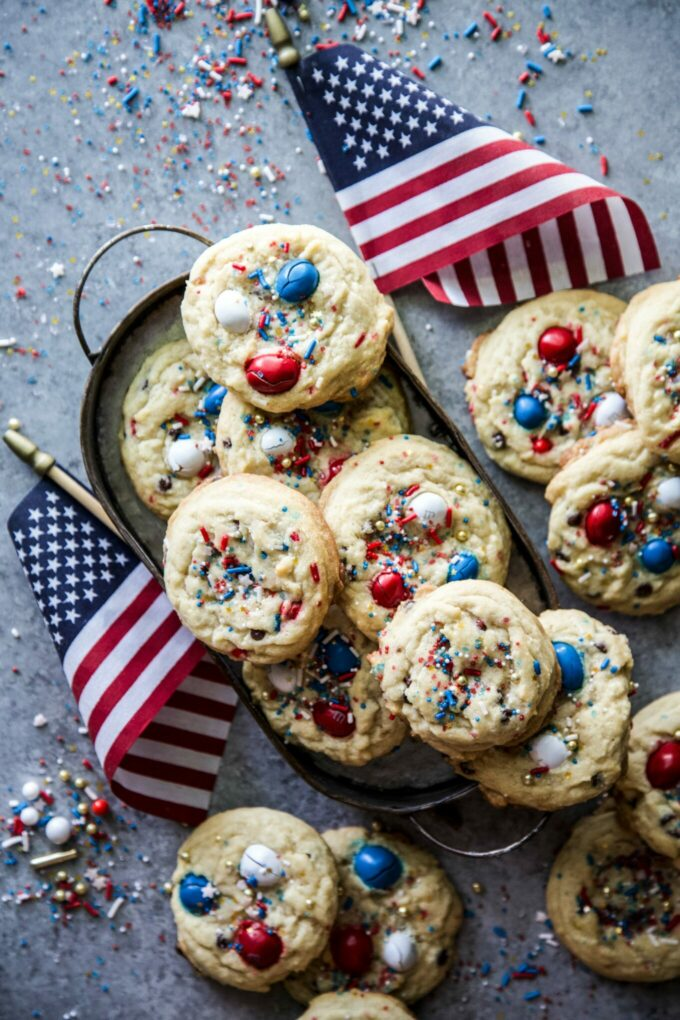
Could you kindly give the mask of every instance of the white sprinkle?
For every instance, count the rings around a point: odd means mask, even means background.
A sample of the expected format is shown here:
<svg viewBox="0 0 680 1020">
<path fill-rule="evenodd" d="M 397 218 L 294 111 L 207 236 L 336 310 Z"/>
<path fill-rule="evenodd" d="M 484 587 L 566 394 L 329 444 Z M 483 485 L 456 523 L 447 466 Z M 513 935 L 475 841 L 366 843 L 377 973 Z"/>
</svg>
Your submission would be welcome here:
<svg viewBox="0 0 680 1020">
<path fill-rule="evenodd" d="M 125 901 L 124 897 L 117 897 L 113 902 L 111 906 L 107 912 L 107 919 L 113 919 Z"/>
<path fill-rule="evenodd" d="M 1 845 L 2 849 L 8 849 L 22 842 L 22 835 L 17 835 L 15 836 L 9 837 L 3 841 Z"/>
<path fill-rule="evenodd" d="M 88 786 L 84 787 L 84 791 L 88 798 L 93 801 L 98 799 L 98 795 L 96 791 L 92 787 L 88 785 Z"/>
<path fill-rule="evenodd" d="M 34 716 L 33 723 L 34 727 L 39 728 L 46 726 L 48 721 L 44 714 L 39 713 Z"/>
<path fill-rule="evenodd" d="M 15 627 L 12 627 L 10 632 L 12 637 L 16 639 L 20 639 L 20 634 L 19 630 Z"/>
<path fill-rule="evenodd" d="M 9 338 L 4 338 L 0 339 L 0 348 L 8 348 L 13 346 L 18 342 L 14 336 Z"/>
</svg>

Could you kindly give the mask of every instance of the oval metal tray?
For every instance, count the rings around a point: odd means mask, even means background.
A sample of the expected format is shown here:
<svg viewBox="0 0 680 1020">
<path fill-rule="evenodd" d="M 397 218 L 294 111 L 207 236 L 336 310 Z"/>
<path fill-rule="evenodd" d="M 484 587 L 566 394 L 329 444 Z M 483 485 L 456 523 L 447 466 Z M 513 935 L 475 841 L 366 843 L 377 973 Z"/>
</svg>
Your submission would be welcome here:
<svg viewBox="0 0 680 1020">
<path fill-rule="evenodd" d="M 130 230 L 107 243 L 91 260 L 75 294 L 74 321 L 81 344 L 93 366 L 85 389 L 81 412 L 81 444 L 86 470 L 95 493 L 123 537 L 162 584 L 162 546 L 165 522 L 151 513 L 139 500 L 123 467 L 119 450 L 119 433 L 124 395 L 144 359 L 162 344 L 183 336 L 180 307 L 188 273 L 178 276 L 154 290 L 132 308 L 119 323 L 98 352 L 90 351 L 80 325 L 79 306 L 85 281 L 100 256 L 122 237 L 146 229 L 173 229 L 156 227 Z M 428 810 L 466 795 L 475 786 L 454 774 L 438 753 L 411 738 L 385 758 L 359 768 L 344 767 L 294 744 L 286 743 L 271 727 L 242 679 L 240 666 L 221 654 L 214 657 L 227 673 L 239 696 L 270 741 L 296 772 L 321 793 L 356 807 L 405 814 Z M 543 565 L 516 516 L 497 491 L 460 432 L 407 367 L 397 352 L 389 347 L 388 362 L 403 384 L 412 416 L 414 431 L 445 443 L 465 458 L 488 484 L 504 508 L 513 537 L 513 549 L 507 585 L 535 612 L 558 606 L 555 591 Z M 197 234 L 180 230 L 205 242 Z"/>
</svg>

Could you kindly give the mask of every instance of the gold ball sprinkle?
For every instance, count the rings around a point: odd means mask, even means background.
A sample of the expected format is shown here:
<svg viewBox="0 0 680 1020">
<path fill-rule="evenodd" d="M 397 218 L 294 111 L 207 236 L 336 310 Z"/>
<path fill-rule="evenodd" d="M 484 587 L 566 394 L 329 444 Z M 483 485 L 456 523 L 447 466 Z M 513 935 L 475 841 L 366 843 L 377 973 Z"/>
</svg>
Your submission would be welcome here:
<svg viewBox="0 0 680 1020">
<path fill-rule="evenodd" d="M 82 880 L 76 882 L 74 889 L 75 893 L 79 896 L 85 896 L 88 891 L 88 886 L 86 882 Z"/>
<path fill-rule="evenodd" d="M 83 789 L 87 785 L 87 781 L 82 777 L 78 777 L 74 780 L 74 784 L 77 789 Z"/>
<path fill-rule="evenodd" d="M 680 729 L 679 729 L 674 732 L 673 736 L 674 740 L 676 740 L 680 741 Z"/>
<path fill-rule="evenodd" d="M 93 822 L 91 822 L 86 825 L 86 833 L 91 836 L 95 836 L 98 830 L 97 824 Z"/>
<path fill-rule="evenodd" d="M 14 431 L 18 431 L 22 428 L 22 424 L 20 420 L 16 417 L 11 417 L 8 421 L 7 425 L 9 429 Z"/>
<path fill-rule="evenodd" d="M 292 462 L 290 458 L 286 457 L 287 458 L 283 458 L 281 463 L 283 468 L 287 469 L 291 467 Z"/>
<path fill-rule="evenodd" d="M 171 894 L 173 889 L 173 885 L 170 881 L 166 881 L 163 885 L 163 891 L 167 894 Z"/>
<path fill-rule="evenodd" d="M 260 414 L 256 414 L 255 417 L 255 423 L 259 425 L 264 423 L 264 416 Z"/>
<path fill-rule="evenodd" d="M 68 782 L 71 778 L 71 774 L 67 769 L 63 769 L 59 771 L 59 779 L 63 782 Z"/>
<path fill-rule="evenodd" d="M 458 494 L 464 494 L 466 491 L 465 486 L 459 483 L 454 486 L 454 491 Z"/>
<path fill-rule="evenodd" d="M 468 532 L 462 529 L 456 533 L 456 538 L 459 542 L 463 542 L 467 541 L 468 537 Z"/>
<path fill-rule="evenodd" d="M 84 815 L 88 814 L 89 810 L 89 805 L 85 802 L 80 802 L 77 806 L 77 810 L 80 815 Z"/>
<path fill-rule="evenodd" d="M 53 899 L 58 902 L 64 902 L 66 898 L 66 892 L 62 889 L 57 889 L 54 894 Z"/>
<path fill-rule="evenodd" d="M 186 851 L 180 851 L 179 856 L 183 861 L 188 862 L 190 861 L 190 854 Z"/>
<path fill-rule="evenodd" d="M 472 890 L 475 894 L 480 894 L 484 892 L 484 886 L 479 881 L 474 881 L 471 886 Z"/>
<path fill-rule="evenodd" d="M 68 878 L 67 872 L 63 870 L 61 870 L 57 873 L 56 877 L 56 881 L 63 882 L 67 880 Z"/>
<path fill-rule="evenodd" d="M 522 781 L 525 786 L 530 786 L 533 782 L 533 776 L 530 774 L 525 774 Z"/>
<path fill-rule="evenodd" d="M 384 521 L 382 520 L 377 520 L 375 523 L 375 530 L 379 532 L 381 532 L 385 530 L 386 525 Z"/>
<path fill-rule="evenodd" d="M 403 916 L 407 915 L 408 913 L 408 908 L 404 906 L 400 906 L 398 909 L 398 913 Z"/>
</svg>

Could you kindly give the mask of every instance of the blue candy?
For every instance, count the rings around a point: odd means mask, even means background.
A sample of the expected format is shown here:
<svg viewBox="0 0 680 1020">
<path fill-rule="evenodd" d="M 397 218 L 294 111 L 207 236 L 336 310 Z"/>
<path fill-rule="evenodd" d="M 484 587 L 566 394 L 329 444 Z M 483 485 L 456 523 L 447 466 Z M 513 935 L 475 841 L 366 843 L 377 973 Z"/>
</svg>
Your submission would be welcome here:
<svg viewBox="0 0 680 1020">
<path fill-rule="evenodd" d="M 457 553 L 449 565 L 447 576 L 447 582 L 471 579 L 476 579 L 478 575 L 479 565 L 477 557 L 470 553 Z"/>
<path fill-rule="evenodd" d="M 311 262 L 305 259 L 295 259 L 284 264 L 277 275 L 275 288 L 281 299 L 293 303 L 305 300 L 313 294 L 317 287 L 320 279 L 318 270 Z"/>
<path fill-rule="evenodd" d="M 516 399 L 514 406 L 514 415 L 515 419 L 520 426 L 528 430 L 539 427 L 547 419 L 547 410 L 544 404 L 537 398 L 529 394 L 520 394 Z"/>
<path fill-rule="evenodd" d="M 403 867 L 399 857 L 391 850 L 383 846 L 375 844 L 365 844 L 356 854 L 354 858 L 354 870 L 363 883 L 369 888 L 386 890 L 394 886 L 402 875 Z"/>
<path fill-rule="evenodd" d="M 210 388 L 205 397 L 203 403 L 204 409 L 208 414 L 215 415 L 219 414 L 223 400 L 227 392 L 226 387 L 216 384 Z"/>
<path fill-rule="evenodd" d="M 204 889 L 211 884 L 205 876 L 190 873 L 182 878 L 179 890 L 179 897 L 183 907 L 193 914 L 199 916 L 206 914 L 212 911 L 216 905 L 216 897 L 204 896 Z"/>
<path fill-rule="evenodd" d="M 562 686 L 564 690 L 572 692 L 581 688 L 584 681 L 584 671 L 581 657 L 575 647 L 568 643 L 560 641 L 552 642 L 562 674 Z"/>
<path fill-rule="evenodd" d="M 675 558 L 672 545 L 665 540 L 656 538 L 651 540 L 645 544 L 640 553 L 640 558 L 645 568 L 655 574 L 662 574 L 671 568 L 675 562 Z"/>
<path fill-rule="evenodd" d="M 312 411 L 326 414 L 336 414 L 342 411 L 344 406 L 342 403 L 330 400 L 322 404 L 313 408 Z"/>
<path fill-rule="evenodd" d="M 323 647 L 327 668 L 335 675 L 342 675 L 357 670 L 360 665 L 360 659 L 353 650 L 347 640 L 341 636 L 337 636 Z"/>
</svg>

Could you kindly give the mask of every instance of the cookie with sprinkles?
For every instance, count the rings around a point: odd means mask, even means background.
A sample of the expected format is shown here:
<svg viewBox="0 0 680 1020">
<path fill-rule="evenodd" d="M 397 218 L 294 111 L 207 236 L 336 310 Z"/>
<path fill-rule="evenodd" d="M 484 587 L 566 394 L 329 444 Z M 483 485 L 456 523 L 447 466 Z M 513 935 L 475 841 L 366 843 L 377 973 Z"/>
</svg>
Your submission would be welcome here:
<svg viewBox="0 0 680 1020">
<path fill-rule="evenodd" d="M 579 822 L 553 864 L 547 887 L 547 910 L 556 935 L 568 950 L 589 968 L 606 977 L 617 981 L 658 982 L 680 977 L 680 873 L 669 859 L 655 853 L 617 818 L 611 798 L 598 811 Z"/>
<path fill-rule="evenodd" d="M 260 704 L 274 730 L 285 739 L 349 765 L 358 766 L 385 754 L 401 743 L 407 732 L 402 719 L 387 709 L 383 701 L 378 680 L 372 673 L 368 657 L 375 647 L 349 620 L 337 606 L 332 606 L 312 645 L 297 659 L 264 667 L 244 664 L 243 678 Z"/>
<path fill-rule="evenodd" d="M 680 692 L 673 692 L 653 701 L 634 716 L 629 746 L 626 772 L 616 788 L 618 810 L 627 824 L 637 832 L 652 849 L 680 863 Z"/>
<path fill-rule="evenodd" d="M 282 661 L 299 655 L 314 637 L 322 623 L 339 582 L 339 562 L 333 538 L 316 505 L 301 494 L 264 476 L 234 475 L 197 488 L 181 503 L 169 521 L 165 543 L 164 577 L 167 595 L 182 621 L 194 635 L 214 649 L 235 658 L 264 664 Z"/>
<path fill-rule="evenodd" d="M 680 476 L 675 465 L 645 446 L 640 431 L 632 424 L 622 422 L 579 444 L 563 468 L 548 485 L 544 494 L 552 506 L 549 523 L 548 544 L 552 564 L 575 594 L 601 607 L 635 615 L 658 613 L 680 603 Z"/>
<path fill-rule="evenodd" d="M 680 462 L 680 279 L 650 286 L 634 296 L 619 321 L 612 352 L 612 370 L 616 381 L 625 396 L 635 418 L 643 440 L 650 448 L 663 453 L 675 462 Z"/>
<path fill-rule="evenodd" d="M 234 234 L 207 249 L 192 267 L 181 309 L 188 340 L 212 377 L 256 406 L 275 413 L 349 399 L 353 390 L 360 392 L 376 377 L 382 363 L 393 320 L 393 311 L 377 289 L 364 262 L 342 242 L 318 227 L 287 224 L 259 225 Z"/>
<path fill-rule="evenodd" d="M 596 797 L 614 784 L 620 776 L 625 760 L 629 729 L 633 660 L 627 638 L 580 610 L 548 610 L 538 617 L 552 642 L 560 668 L 561 686 L 553 707 L 541 731 L 522 744 L 509 748 L 495 748 L 471 758 L 453 761 L 454 767 L 463 775 L 479 782 L 482 792 L 496 807 L 511 804 L 552 811 Z"/>
<path fill-rule="evenodd" d="M 509 312 L 494 330 L 478 337 L 467 356 L 464 369 L 467 376 L 466 395 L 477 432 L 490 457 L 506 470 L 533 481 L 546 484 L 559 468 L 560 458 L 581 436 L 629 415 L 624 399 L 616 392 L 610 367 L 610 351 L 617 322 L 626 305 L 618 299 L 589 289 L 555 292 L 526 303 Z"/>
<path fill-rule="evenodd" d="M 403 604 L 379 636 L 379 647 L 372 659 L 388 707 L 405 718 L 413 734 L 444 753 L 458 757 L 524 741 L 542 727 L 559 689 L 560 675 L 553 646 L 539 619 L 510 592 L 489 581 L 457 581 L 420 594 L 414 601 Z"/>
<path fill-rule="evenodd" d="M 399 604 L 412 598 L 423 584 L 442 585 L 450 581 L 477 577 L 503 583 L 507 574 L 511 548 L 510 534 L 502 509 L 488 486 L 479 478 L 469 464 L 449 448 L 419 436 L 399 435 L 379 441 L 345 463 L 341 474 L 326 486 L 319 505 L 334 534 L 345 571 L 345 586 L 340 597 L 341 607 L 365 634 L 375 640 L 378 633 L 393 616 Z"/>
<path fill-rule="evenodd" d="M 120 436 L 121 457 L 125 468 L 140 499 L 156 514 L 168 518 L 183 498 L 205 479 L 214 477 L 218 467 L 214 449 L 216 423 L 225 389 L 208 378 L 187 341 L 179 338 L 164 345 L 147 357 L 129 387 L 124 400 Z"/>
<path fill-rule="evenodd" d="M 216 452 L 224 473 L 243 472 L 268 475 L 316 500 L 320 492 L 341 470 L 346 460 L 375 441 L 394 434 L 408 431 L 410 419 L 403 391 L 393 373 L 383 366 L 375 380 L 364 391 L 355 393 L 349 402 L 330 401 L 318 408 L 293 411 L 284 415 L 275 415 L 262 411 L 235 393 L 229 393 L 223 403 L 217 426 Z"/>
<path fill-rule="evenodd" d="M 413 1014 L 397 999 L 380 993 L 364 992 L 357 989 L 349 989 L 342 992 L 331 992 L 315 997 L 299 1020 L 406 1020 L 413 1019 Z"/>
<path fill-rule="evenodd" d="M 359 826 L 326 831 L 323 835 L 332 852 L 340 875 L 339 911 L 326 949 L 303 973 L 293 975 L 286 983 L 286 988 L 299 1002 L 307 1003 L 320 993 L 341 992 L 353 987 L 363 992 L 390 993 L 407 1002 L 412 1002 L 426 994 L 442 980 L 453 959 L 455 937 L 462 923 L 463 911 L 459 896 L 443 870 L 432 856 L 400 834 L 366 830 Z"/>
<path fill-rule="evenodd" d="M 176 924 L 178 948 L 199 972 L 221 983 L 256 992 L 267 992 L 272 984 L 309 964 L 325 946 L 337 911 L 337 869 L 327 845 L 315 830 L 290 814 L 259 807 L 241 808 L 214 815 L 199 826 L 181 846 L 172 882 L 171 905 Z"/>
</svg>

